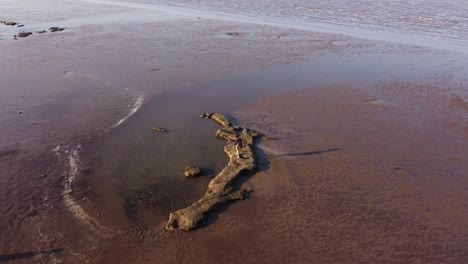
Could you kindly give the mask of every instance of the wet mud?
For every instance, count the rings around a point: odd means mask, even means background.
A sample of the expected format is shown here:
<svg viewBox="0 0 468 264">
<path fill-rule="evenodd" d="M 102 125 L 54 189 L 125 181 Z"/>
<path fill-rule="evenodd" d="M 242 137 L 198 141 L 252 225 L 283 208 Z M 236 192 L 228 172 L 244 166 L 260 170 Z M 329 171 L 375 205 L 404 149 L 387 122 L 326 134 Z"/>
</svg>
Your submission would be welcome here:
<svg viewBox="0 0 468 264">
<path fill-rule="evenodd" d="M 4 0 L 0 10 L 11 12 L 11 20 L 25 22 L 25 27 L 0 25 L 2 34 L 0 85 L 0 199 L 0 261 L 20 263 L 346 263 L 466 263 L 467 259 L 466 156 L 468 134 L 466 102 L 466 52 L 454 52 L 443 44 L 438 50 L 348 38 L 354 25 L 366 39 L 383 39 L 428 47 L 440 40 L 463 43 L 465 31 L 460 19 L 465 7 L 456 2 L 442 10 L 443 2 L 409 7 L 406 2 L 392 2 L 388 8 L 363 8 L 368 2 L 350 6 L 337 1 L 286 4 L 280 8 L 271 6 L 271 2 L 211 2 L 212 7 L 232 9 L 224 14 L 190 9 L 188 13 L 165 6 L 168 15 L 146 5 L 138 12 L 127 6 L 76 1 L 56 4 L 53 10 L 48 0 L 38 0 L 25 7 L 15 0 Z M 169 233 L 164 230 L 170 213 L 189 206 L 203 196 L 210 181 L 226 164 L 223 141 L 214 139 L 215 123 L 200 121 L 198 114 L 214 110 L 232 114 L 243 126 L 265 132 L 279 140 L 262 142 L 258 171 L 253 178 L 242 174 L 239 186 L 254 190 L 248 200 L 221 207 L 194 231 Z M 57 35 L 55 45 L 35 34 L 57 24 L 66 28 L 67 37 Z M 192 179 L 184 177 L 184 167 L 198 165 L 207 175 Z M 381 33 L 389 28 L 418 33 L 410 38 Z M 247 13 L 280 11 L 282 18 L 273 19 Z M 35 33 L 22 41 L 8 41 L 14 34 L 22 31 Z M 332 35 L 312 32 L 323 27 L 345 35 Z M 418 44 L 421 35 L 432 36 L 435 31 L 437 37 Z M 304 14 L 306 21 L 290 18 L 290 14 Z M 326 23 L 311 27 L 313 16 Z M 167 129 L 167 133 L 155 133 L 153 126 Z M 244 4 L 269 6 L 264 8 L 245 8 Z M 449 16 L 446 26 L 437 27 Z M 330 21 L 351 26 L 330 25 Z"/>
</svg>

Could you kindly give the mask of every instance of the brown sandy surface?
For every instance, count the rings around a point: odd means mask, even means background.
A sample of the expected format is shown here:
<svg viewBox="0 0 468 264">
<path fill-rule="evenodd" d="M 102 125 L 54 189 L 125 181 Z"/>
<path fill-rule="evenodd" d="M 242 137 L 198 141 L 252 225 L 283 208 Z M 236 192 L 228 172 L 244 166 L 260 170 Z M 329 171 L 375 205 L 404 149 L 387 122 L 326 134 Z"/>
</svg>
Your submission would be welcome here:
<svg viewBox="0 0 468 264">
<path fill-rule="evenodd" d="M 76 4 L 72 1 L 38 1 L 34 4 L 19 5 L 26 2 L 7 0 L 0 5 L 2 18 L 26 24 L 21 30 L 40 30 L 55 26 L 66 27 L 64 32 L 37 34 L 15 41 L 11 38 L 15 30 L 2 28 L 0 44 L 0 130 L 0 260 L 15 263 L 241 263 L 462 263 L 467 261 L 467 227 L 466 188 L 467 110 L 466 96 L 441 90 L 440 86 L 399 82 L 375 84 L 374 89 L 356 88 L 356 84 L 342 84 L 273 96 L 251 105 L 236 114 L 242 124 L 279 137 L 278 141 L 261 143 L 270 160 L 262 163 L 262 171 L 244 185 L 255 190 L 251 200 L 230 206 L 228 210 L 216 216 L 215 223 L 191 233 L 166 233 L 162 227 L 152 230 L 139 229 L 113 230 L 85 220 L 65 206 L 63 189 L 69 172 L 68 151 L 84 140 L 104 134 L 128 112 L 136 98 L 144 94 L 144 102 L 163 91 L 179 89 L 234 73 L 298 61 L 325 53 L 349 54 L 362 52 L 403 53 L 422 53 L 424 49 L 394 46 L 330 35 L 244 24 L 170 15 L 128 8 L 94 4 Z M 119 14 L 126 18 L 124 22 L 116 23 Z M 52 149 L 62 146 L 62 151 L 55 155 Z"/>
<path fill-rule="evenodd" d="M 264 170 L 247 182 L 247 187 L 256 190 L 250 200 L 232 205 L 227 212 L 221 214 L 216 224 L 190 233 L 167 234 L 146 239 L 142 249 L 154 253 L 144 256 L 130 255 L 128 261 L 135 260 L 150 263 L 157 261 L 207 263 L 445 263 L 465 263 L 467 256 L 468 215 L 465 200 L 467 196 L 466 162 L 467 136 L 466 110 L 453 101 L 452 97 L 439 92 L 442 88 L 427 84 L 394 83 L 376 84 L 371 87 L 358 87 L 352 84 L 338 84 L 294 92 L 288 92 L 270 97 L 245 108 L 236 114 L 240 121 L 280 137 L 277 141 L 263 141 L 262 146 L 270 159 L 262 163 Z M 368 88 L 373 88 L 374 94 L 369 96 Z M 404 96 L 404 100 L 390 98 Z M 379 97 L 375 98 L 375 91 L 379 91 Z M 433 94 L 426 98 L 420 94 Z M 419 110 L 429 115 L 420 115 Z M 455 124 L 447 127 L 446 122 Z"/>
<path fill-rule="evenodd" d="M 454 105 L 452 96 L 442 95 L 436 87 L 426 84 L 391 83 L 375 85 L 375 89 L 380 92 L 377 98 L 369 96 L 365 89 L 346 84 L 275 96 L 249 108 L 244 114 L 247 120 L 282 135 L 278 142 L 266 143 L 265 149 L 269 151 L 271 164 L 281 164 L 286 171 L 272 169 L 265 177 L 288 179 L 293 187 L 290 192 L 283 193 L 277 214 L 263 220 L 276 227 L 268 232 L 275 241 L 290 241 L 290 236 L 296 238 L 290 258 L 302 263 L 463 263 L 467 259 L 466 243 L 468 216 L 465 200 L 467 196 L 466 162 L 467 136 L 466 110 Z M 272 197 L 270 189 L 265 189 L 265 197 Z M 258 176 L 259 187 L 254 183 L 256 189 L 264 189 Z M 277 246 L 280 252 L 279 243 L 274 242 L 271 247 Z M 452 121 L 454 126 L 446 127 Z"/>
</svg>

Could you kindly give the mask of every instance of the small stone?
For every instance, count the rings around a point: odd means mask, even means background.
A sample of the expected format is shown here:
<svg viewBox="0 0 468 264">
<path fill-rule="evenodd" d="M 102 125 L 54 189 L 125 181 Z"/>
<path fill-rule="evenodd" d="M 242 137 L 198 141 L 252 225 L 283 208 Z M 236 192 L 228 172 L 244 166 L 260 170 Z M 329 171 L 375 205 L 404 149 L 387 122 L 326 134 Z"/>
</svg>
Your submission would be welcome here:
<svg viewBox="0 0 468 264">
<path fill-rule="evenodd" d="M 14 26 L 18 24 L 15 22 L 5 22 L 7 23 L 3 23 L 8 26 Z"/>
<path fill-rule="evenodd" d="M 20 115 L 24 113 L 21 111 L 19 111 L 18 114 L 20 114 Z"/>
<path fill-rule="evenodd" d="M 41 33 L 46 33 L 46 30 L 42 30 L 40 31 L 36 31 L 36 33 L 43 34 Z"/>
<path fill-rule="evenodd" d="M 189 166 L 185 168 L 184 173 L 186 177 L 196 177 L 201 175 L 202 174 L 201 169 L 200 167 L 194 166 Z"/>
<path fill-rule="evenodd" d="M 17 27 L 24 27 L 24 25 L 17 25 Z"/>
<path fill-rule="evenodd" d="M 161 133 L 167 132 L 167 130 L 163 128 L 157 127 L 153 127 L 152 130 L 158 132 L 163 132 Z"/>
</svg>

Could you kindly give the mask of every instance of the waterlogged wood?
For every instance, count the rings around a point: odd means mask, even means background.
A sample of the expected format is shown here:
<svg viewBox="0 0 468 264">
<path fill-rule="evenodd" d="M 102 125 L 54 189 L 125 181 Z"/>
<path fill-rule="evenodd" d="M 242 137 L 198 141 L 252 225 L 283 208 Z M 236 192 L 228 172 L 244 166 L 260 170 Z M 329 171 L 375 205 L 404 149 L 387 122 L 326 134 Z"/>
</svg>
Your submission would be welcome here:
<svg viewBox="0 0 468 264">
<path fill-rule="evenodd" d="M 197 228 L 203 221 L 208 214 L 219 206 L 224 204 L 230 201 L 247 199 L 250 190 L 245 190 L 236 188 L 233 183 L 242 171 L 249 171 L 254 172 L 257 168 L 257 161 L 254 154 L 254 139 L 261 137 L 260 133 L 239 127 L 233 127 L 231 119 L 225 115 L 217 113 L 213 113 L 203 118 L 210 118 L 219 123 L 223 127 L 216 132 L 216 136 L 228 140 L 224 150 L 229 158 L 229 162 L 219 174 L 209 182 L 208 189 L 203 198 L 186 208 L 171 213 L 168 222 L 166 226 L 166 230 L 174 230 L 179 229 L 187 231 Z M 237 158 L 236 149 L 233 140 L 238 133 L 244 144 L 242 148 L 239 150 L 240 158 Z"/>
</svg>

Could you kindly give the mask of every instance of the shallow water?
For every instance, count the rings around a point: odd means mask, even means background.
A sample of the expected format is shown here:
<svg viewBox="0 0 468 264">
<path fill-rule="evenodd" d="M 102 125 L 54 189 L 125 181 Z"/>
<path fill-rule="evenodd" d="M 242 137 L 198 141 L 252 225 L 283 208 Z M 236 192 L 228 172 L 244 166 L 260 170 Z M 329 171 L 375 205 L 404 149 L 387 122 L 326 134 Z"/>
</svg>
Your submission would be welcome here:
<svg viewBox="0 0 468 264">
<path fill-rule="evenodd" d="M 408 43 L 419 45 L 467 51 L 466 46 L 468 42 L 468 26 L 467 19 L 468 7 L 463 0 L 455 0 L 445 1 L 429 0 L 405 1 L 401 0 L 393 1 L 386 0 L 370 1 L 363 0 L 350 2 L 345 0 L 294 1 L 245 1 L 237 0 L 231 1 L 179 0 L 85 0 L 92 2 L 110 2 L 115 4 L 130 3 L 133 7 L 154 8 L 173 13 L 188 14 L 192 13 L 213 18 L 235 20 L 248 22 L 270 24 L 278 26 L 299 27 L 306 30 L 311 29 L 318 32 L 328 32 L 354 36 L 363 38 Z"/>
<path fill-rule="evenodd" d="M 80 180 L 87 183 L 78 186 L 75 196 L 90 215 L 97 215 L 102 223 L 117 228 L 134 225 L 150 228 L 165 222 L 170 212 L 188 206 L 203 196 L 210 177 L 204 176 L 197 179 L 186 179 L 183 175 L 183 169 L 189 165 L 196 165 L 205 169 L 209 175 L 216 175 L 228 161 L 223 151 L 224 142 L 215 138 L 214 133 L 219 126 L 212 121 L 200 119 L 199 115 L 206 112 L 219 112 L 230 113 L 248 104 L 276 92 L 298 89 L 312 89 L 317 85 L 340 82 L 366 83 L 401 80 L 406 81 L 426 81 L 439 76 L 449 76 L 448 80 L 453 84 L 461 81 L 468 72 L 462 66 L 463 60 L 455 60 L 451 61 L 446 57 L 440 57 L 440 62 L 421 55 L 406 56 L 367 54 L 349 56 L 321 55 L 307 62 L 280 66 L 257 72 L 234 75 L 204 83 L 192 88 L 186 88 L 176 92 L 167 92 L 159 95 L 145 105 L 134 115 L 103 137 L 84 144 L 81 153 L 83 167 Z M 153 125 L 167 129 L 168 133 L 160 133 L 152 130 Z"/>
</svg>

